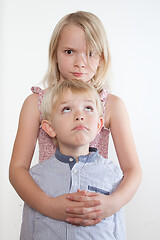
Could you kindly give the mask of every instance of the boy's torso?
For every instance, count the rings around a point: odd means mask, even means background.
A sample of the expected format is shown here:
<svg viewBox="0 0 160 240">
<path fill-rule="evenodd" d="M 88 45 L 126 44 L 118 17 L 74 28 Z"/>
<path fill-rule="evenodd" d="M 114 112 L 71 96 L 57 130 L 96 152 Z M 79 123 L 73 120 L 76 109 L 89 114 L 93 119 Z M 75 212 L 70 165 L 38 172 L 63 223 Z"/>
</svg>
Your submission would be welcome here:
<svg viewBox="0 0 160 240">
<path fill-rule="evenodd" d="M 97 152 L 93 152 L 90 157 L 86 156 L 82 156 L 79 160 L 79 162 L 75 162 L 75 159 L 71 157 L 65 158 L 63 160 L 63 156 L 57 154 L 57 157 L 62 159 L 61 161 L 56 158 L 54 153 L 50 159 L 38 164 L 31 169 L 30 173 L 34 180 L 41 188 L 44 192 L 50 196 L 55 197 L 67 193 L 71 192 L 75 192 L 79 189 L 84 190 L 102 193 L 107 195 L 111 193 L 116 189 L 120 182 L 122 178 L 122 173 L 118 167 L 111 161 L 100 156 Z M 117 213 L 112 216 L 105 219 L 100 223 L 94 226 L 88 227 L 79 227 L 69 224 L 65 222 L 57 221 L 44 216 L 25 205 L 24 212 L 30 212 L 31 217 L 34 223 L 34 233 L 36 237 L 33 239 L 40 239 L 38 240 L 49 239 L 68 239 L 70 240 L 75 239 L 79 240 L 86 239 L 117 239 L 124 240 L 124 229 L 123 210 L 121 210 Z M 119 238 L 114 238 L 117 234 L 122 236 Z"/>
</svg>

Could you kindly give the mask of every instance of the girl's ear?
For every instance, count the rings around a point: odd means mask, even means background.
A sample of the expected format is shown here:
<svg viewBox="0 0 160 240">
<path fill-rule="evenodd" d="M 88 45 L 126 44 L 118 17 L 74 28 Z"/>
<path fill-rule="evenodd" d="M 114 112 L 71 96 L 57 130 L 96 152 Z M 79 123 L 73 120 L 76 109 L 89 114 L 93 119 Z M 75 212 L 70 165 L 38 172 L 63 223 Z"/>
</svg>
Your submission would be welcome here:
<svg viewBox="0 0 160 240">
<path fill-rule="evenodd" d="M 98 68 L 99 67 L 102 65 L 103 67 L 104 63 L 104 56 L 100 56 Z"/>
<path fill-rule="evenodd" d="M 56 134 L 53 128 L 50 123 L 46 120 L 43 120 L 41 124 L 42 129 L 51 137 L 53 138 L 57 135 Z"/>
<path fill-rule="evenodd" d="M 101 118 L 103 117 L 99 118 L 98 126 L 97 131 L 97 135 L 99 133 L 102 128 L 104 124 L 103 118 Z"/>
</svg>

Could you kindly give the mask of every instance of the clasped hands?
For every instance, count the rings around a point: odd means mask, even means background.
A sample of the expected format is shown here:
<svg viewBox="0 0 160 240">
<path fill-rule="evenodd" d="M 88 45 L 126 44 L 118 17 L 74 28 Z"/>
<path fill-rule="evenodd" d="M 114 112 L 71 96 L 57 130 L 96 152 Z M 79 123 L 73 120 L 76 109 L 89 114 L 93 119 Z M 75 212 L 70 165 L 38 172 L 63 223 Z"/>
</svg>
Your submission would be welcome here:
<svg viewBox="0 0 160 240">
<path fill-rule="evenodd" d="M 101 220 L 112 215 L 116 212 L 115 209 L 115 205 L 113 200 L 112 195 L 106 195 L 98 193 L 85 191 L 85 190 L 81 191 L 79 190 L 75 193 L 64 194 L 54 198 L 53 205 L 54 203 L 54 211 L 53 216 L 51 212 L 49 213 L 50 217 L 55 219 L 57 220 L 69 222 L 71 224 L 79 226 L 91 226 L 101 222 Z"/>
</svg>

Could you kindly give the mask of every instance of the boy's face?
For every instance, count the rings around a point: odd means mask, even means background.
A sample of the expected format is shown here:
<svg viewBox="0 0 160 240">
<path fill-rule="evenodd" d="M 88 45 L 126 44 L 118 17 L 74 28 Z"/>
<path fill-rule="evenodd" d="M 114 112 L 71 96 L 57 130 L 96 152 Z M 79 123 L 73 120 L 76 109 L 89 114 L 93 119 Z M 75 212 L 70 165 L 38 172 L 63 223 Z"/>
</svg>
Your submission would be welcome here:
<svg viewBox="0 0 160 240">
<path fill-rule="evenodd" d="M 89 145 L 95 138 L 98 132 L 101 128 L 103 124 L 103 120 L 99 117 L 97 109 L 96 102 L 94 98 L 91 94 L 85 93 L 72 93 L 71 90 L 66 90 L 62 95 L 54 111 L 52 119 L 52 137 L 56 136 L 58 143 L 60 151 L 65 154 L 68 153 L 68 149 L 72 150 L 80 147 L 80 148 L 84 147 L 88 152 Z"/>
</svg>

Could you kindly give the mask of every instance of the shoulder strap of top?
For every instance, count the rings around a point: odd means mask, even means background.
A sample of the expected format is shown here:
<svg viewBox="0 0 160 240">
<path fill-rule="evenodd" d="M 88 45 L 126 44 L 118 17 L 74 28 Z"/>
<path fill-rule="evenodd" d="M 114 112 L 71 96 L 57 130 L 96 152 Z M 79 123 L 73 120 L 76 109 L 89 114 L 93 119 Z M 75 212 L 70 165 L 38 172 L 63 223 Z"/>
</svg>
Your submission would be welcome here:
<svg viewBox="0 0 160 240">
<path fill-rule="evenodd" d="M 105 89 L 103 89 L 100 93 L 101 102 L 102 102 L 104 108 L 108 95 L 108 91 Z"/>
<path fill-rule="evenodd" d="M 39 87 L 37 87 L 33 86 L 31 89 L 32 92 L 36 94 L 38 94 L 38 106 L 40 113 L 40 120 L 42 121 L 43 120 L 41 110 L 40 108 L 41 104 L 45 91 Z"/>
<path fill-rule="evenodd" d="M 104 89 L 100 92 L 100 96 L 103 107 L 103 118 L 105 115 L 105 106 L 107 99 L 108 95 L 108 91 L 105 89 Z M 103 128 L 109 130 L 109 129 L 104 126 L 103 127 Z"/>
</svg>

